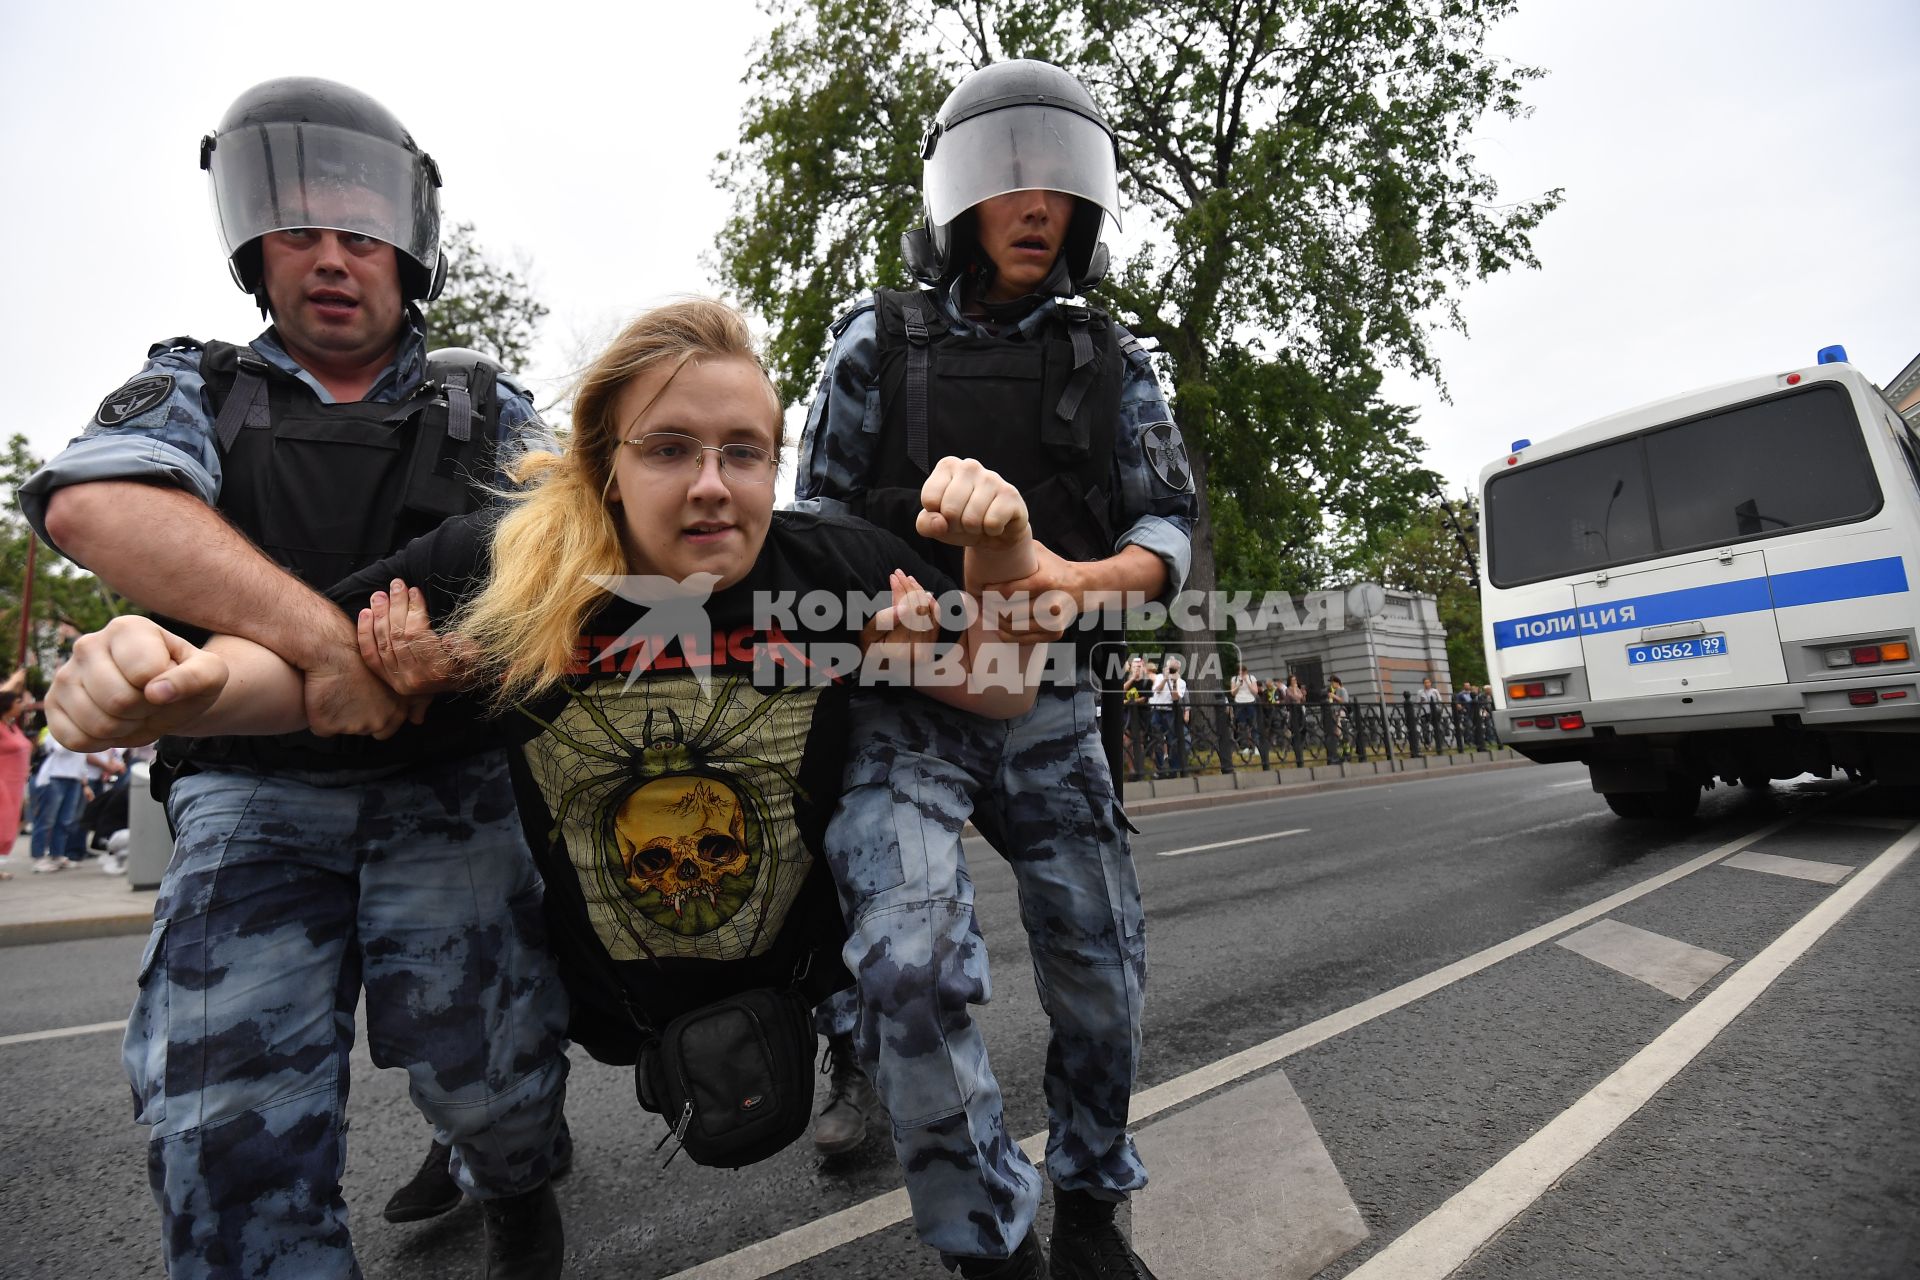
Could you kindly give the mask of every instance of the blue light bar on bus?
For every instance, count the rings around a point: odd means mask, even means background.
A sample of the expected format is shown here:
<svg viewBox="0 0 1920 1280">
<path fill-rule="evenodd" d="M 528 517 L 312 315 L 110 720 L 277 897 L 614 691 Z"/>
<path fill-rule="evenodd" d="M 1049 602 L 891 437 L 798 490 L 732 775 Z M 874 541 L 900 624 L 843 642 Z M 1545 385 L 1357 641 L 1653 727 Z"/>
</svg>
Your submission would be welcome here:
<svg viewBox="0 0 1920 1280">
<path fill-rule="evenodd" d="M 1517 453 L 1531 445 L 1531 439 L 1523 438 L 1513 442 L 1510 448 L 1510 452 Z"/>
<path fill-rule="evenodd" d="M 1836 344 L 1820 349 L 1817 354 L 1817 364 L 1822 365 L 1833 363 L 1847 363 L 1848 359 L 1844 346 Z"/>
</svg>

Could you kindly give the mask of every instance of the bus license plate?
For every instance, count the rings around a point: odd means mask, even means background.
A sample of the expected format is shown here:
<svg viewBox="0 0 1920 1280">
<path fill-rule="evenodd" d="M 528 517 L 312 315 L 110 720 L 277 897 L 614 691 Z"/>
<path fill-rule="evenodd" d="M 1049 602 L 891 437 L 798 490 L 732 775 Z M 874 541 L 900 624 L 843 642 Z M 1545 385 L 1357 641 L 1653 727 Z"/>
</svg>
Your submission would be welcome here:
<svg viewBox="0 0 1920 1280">
<path fill-rule="evenodd" d="M 1659 643 L 1628 646 L 1627 653 L 1629 665 L 1641 665 L 1652 662 L 1719 656 L 1728 653 L 1726 638 L 1720 634 Z"/>
</svg>

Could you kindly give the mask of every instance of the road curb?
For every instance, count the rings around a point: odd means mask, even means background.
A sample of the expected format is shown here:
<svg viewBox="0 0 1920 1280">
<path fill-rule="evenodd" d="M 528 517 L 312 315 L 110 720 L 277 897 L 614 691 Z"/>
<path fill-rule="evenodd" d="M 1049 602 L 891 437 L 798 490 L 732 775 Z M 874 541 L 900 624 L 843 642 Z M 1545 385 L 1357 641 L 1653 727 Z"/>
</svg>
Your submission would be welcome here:
<svg viewBox="0 0 1920 1280">
<path fill-rule="evenodd" d="M 103 937 L 146 934 L 153 928 L 153 917 L 151 911 L 0 924 L 0 947 L 4 947 Z"/>
<path fill-rule="evenodd" d="M 1132 816 L 1211 807 L 1360 788 L 1385 786 L 1445 777 L 1473 774 L 1534 766 L 1532 760 L 1516 758 L 1364 776 L 1326 779 L 1254 788 L 1139 800 L 1126 805 L 1126 812 Z"/>
</svg>

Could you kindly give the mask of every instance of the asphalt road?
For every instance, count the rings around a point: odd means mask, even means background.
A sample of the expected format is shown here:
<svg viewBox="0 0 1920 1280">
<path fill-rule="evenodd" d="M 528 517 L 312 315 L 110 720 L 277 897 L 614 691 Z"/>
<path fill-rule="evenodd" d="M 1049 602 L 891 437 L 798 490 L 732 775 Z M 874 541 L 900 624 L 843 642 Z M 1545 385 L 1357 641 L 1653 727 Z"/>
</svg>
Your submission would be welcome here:
<svg viewBox="0 0 1920 1280">
<path fill-rule="evenodd" d="M 1151 966 L 1142 1088 L 1180 1096 L 1137 1121 L 1144 1138 L 1284 1074 L 1365 1234 L 1312 1263 L 1324 1276 L 1446 1274 L 1434 1260 L 1460 1249 L 1462 1276 L 1905 1276 L 1920 1258 L 1920 949 L 1914 945 L 1920 868 L 1855 870 L 1839 886 L 1727 866 L 1703 857 L 1763 830 L 1750 851 L 1865 869 L 1915 821 L 1911 797 L 1823 784 L 1709 793 L 1698 819 L 1678 828 L 1640 828 L 1614 820 L 1574 767 L 1521 769 L 1142 817 L 1135 850 L 1148 907 Z M 633 1106 L 629 1075 L 576 1056 L 567 1109 L 580 1153 L 562 1192 L 573 1276 L 666 1277 L 772 1238 L 771 1263 L 702 1269 L 708 1275 L 862 1278 L 945 1275 L 883 1196 L 901 1185 L 885 1143 L 824 1163 L 806 1142 L 737 1174 L 659 1161 L 660 1122 Z M 113 1033 L 0 1044 L 0 1276 L 157 1276 L 157 1226 Z M 398 1074 L 377 1070 L 356 1051 L 347 1191 L 362 1265 L 370 1278 L 477 1275 L 480 1219 L 470 1204 L 432 1223 L 397 1228 L 377 1216 L 388 1192 L 416 1168 L 428 1137 Z M 116 938 L 0 950 L 0 1037 L 122 1018 L 142 939 Z M 1017 1136 L 1041 1132 L 1044 1026 L 1024 960 L 1010 875 L 984 845 L 972 857 L 981 919 L 996 966 L 995 1002 L 981 1012 Z M 1666 874 L 1673 879 L 1608 907 L 1604 919 L 1715 953 L 1728 964 L 1683 999 L 1556 944 L 1567 916 Z M 1638 1103 L 1592 1134 L 1591 1151 L 1531 1192 L 1500 1172 L 1534 1150 L 1568 1151 L 1561 1129 L 1588 1122 L 1597 1088 L 1630 1061 L 1676 1061 L 1671 1039 L 1763 977 L 1771 979 Z M 1278 1259 L 1280 1236 L 1306 1229 L 1279 1183 L 1273 1214 L 1205 1220 L 1194 1252 L 1150 1255 L 1162 1280 L 1202 1274 L 1210 1237 L 1242 1239 Z M 1882 871 L 1886 876 L 1791 961 L 1777 962 L 1781 939 Z M 1401 988 L 1544 926 L 1545 933 L 1415 994 Z M 1272 1168 L 1216 1169 L 1229 1180 L 1264 1188 Z M 1488 1194 L 1507 1206 L 1490 1231 L 1470 1211 Z M 1250 1049 L 1256 1066 L 1215 1066 Z"/>
</svg>

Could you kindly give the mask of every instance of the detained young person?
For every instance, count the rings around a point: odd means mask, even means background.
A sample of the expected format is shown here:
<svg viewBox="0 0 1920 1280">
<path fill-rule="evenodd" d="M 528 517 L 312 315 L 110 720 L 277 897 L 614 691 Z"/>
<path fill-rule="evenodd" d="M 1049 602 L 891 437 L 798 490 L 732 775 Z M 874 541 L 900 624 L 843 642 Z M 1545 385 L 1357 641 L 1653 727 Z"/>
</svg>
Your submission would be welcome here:
<svg viewBox="0 0 1920 1280">
<path fill-rule="evenodd" d="M 548 920 L 574 1008 L 570 1035 L 604 1062 L 634 1062 L 641 1015 L 653 1025 L 745 987 L 795 985 L 812 1000 L 849 981 L 837 953 L 847 934 L 819 846 L 842 785 L 850 688 L 862 671 L 918 672 L 924 692 L 897 687 L 887 696 L 930 697 L 991 718 L 1019 715 L 1033 704 L 1032 688 L 965 678 L 994 646 L 1015 672 L 1026 650 L 988 640 L 978 620 L 942 631 L 932 598 L 951 586 L 898 539 L 851 517 L 773 511 L 781 409 L 739 313 L 712 301 L 665 306 L 635 319 L 582 376 L 566 451 L 529 456 L 505 511 L 455 520 L 336 587 L 334 600 L 359 611 L 362 654 L 399 694 L 442 694 L 481 731 L 511 735 L 516 796 L 547 885 Z M 146 741 L 158 733 L 275 733 L 299 727 L 304 718 L 299 672 L 261 646 L 223 635 L 199 649 L 144 618 L 122 618 L 79 642 L 49 697 L 56 736 L 74 745 Z M 1034 566 L 1025 505 L 1015 489 L 976 463 L 945 458 L 926 483 L 921 533 L 965 549 L 965 576 L 973 582 L 1015 580 Z M 814 593 L 816 603 L 879 598 L 877 613 L 793 606 Z"/>
</svg>

